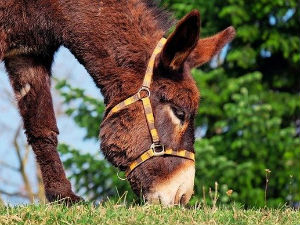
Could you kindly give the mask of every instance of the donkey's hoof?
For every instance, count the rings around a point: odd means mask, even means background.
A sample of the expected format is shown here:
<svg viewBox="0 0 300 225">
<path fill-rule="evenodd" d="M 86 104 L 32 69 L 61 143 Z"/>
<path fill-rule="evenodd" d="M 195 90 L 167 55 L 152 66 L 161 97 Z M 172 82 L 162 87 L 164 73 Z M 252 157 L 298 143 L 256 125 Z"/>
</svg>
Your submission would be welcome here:
<svg viewBox="0 0 300 225">
<path fill-rule="evenodd" d="M 61 194 L 50 192 L 46 192 L 46 196 L 49 202 L 56 202 L 60 204 L 63 204 L 67 206 L 70 206 L 77 203 L 84 202 L 84 199 L 82 197 L 78 196 L 71 192 L 67 194 Z"/>
<path fill-rule="evenodd" d="M 84 199 L 82 197 L 78 196 L 73 193 L 70 196 L 60 199 L 58 202 L 62 203 L 68 206 L 75 205 L 73 204 L 80 203 L 84 203 Z"/>
</svg>

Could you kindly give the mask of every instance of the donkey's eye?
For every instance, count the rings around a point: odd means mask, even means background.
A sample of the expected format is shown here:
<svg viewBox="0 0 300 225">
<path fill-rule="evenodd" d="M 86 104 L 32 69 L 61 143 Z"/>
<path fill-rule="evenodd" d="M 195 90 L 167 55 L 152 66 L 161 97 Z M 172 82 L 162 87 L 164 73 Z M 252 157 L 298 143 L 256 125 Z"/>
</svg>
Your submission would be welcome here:
<svg viewBox="0 0 300 225">
<path fill-rule="evenodd" d="M 171 107 L 173 112 L 175 116 L 183 122 L 185 119 L 185 112 L 177 108 L 173 107 Z"/>
</svg>

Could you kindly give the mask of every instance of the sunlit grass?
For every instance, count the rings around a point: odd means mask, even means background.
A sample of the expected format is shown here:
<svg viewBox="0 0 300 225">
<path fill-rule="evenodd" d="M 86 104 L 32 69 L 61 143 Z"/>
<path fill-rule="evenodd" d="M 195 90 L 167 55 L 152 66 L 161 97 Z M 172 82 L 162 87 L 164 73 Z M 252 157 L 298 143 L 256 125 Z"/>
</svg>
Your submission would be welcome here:
<svg viewBox="0 0 300 225">
<path fill-rule="evenodd" d="M 27 205 L 11 207 L 7 206 L 0 206 L 0 224 L 50 224 L 109 224 L 113 225 L 118 224 L 170 224 L 174 225 L 179 224 L 273 224 L 300 224 L 300 215 L 299 211 L 293 210 L 288 208 L 276 209 L 251 209 L 245 210 L 235 205 L 214 209 L 207 207 L 200 207 L 184 208 L 179 206 L 170 208 L 157 205 L 130 205 L 107 202 L 97 206 L 90 204 L 75 205 L 69 208 L 58 204 L 34 205 Z"/>
</svg>

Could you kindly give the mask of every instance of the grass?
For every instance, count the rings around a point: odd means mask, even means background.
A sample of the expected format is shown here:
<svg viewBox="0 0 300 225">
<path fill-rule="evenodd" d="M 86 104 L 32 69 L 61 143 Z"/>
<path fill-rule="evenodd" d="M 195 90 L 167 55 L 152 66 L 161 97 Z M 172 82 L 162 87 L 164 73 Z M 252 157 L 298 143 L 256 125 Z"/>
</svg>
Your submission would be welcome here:
<svg viewBox="0 0 300 225">
<path fill-rule="evenodd" d="M 7 206 L 0 206 L 0 225 L 25 224 L 36 224 L 40 225 L 45 224 L 109 224 L 113 225 L 118 224 L 153 224 L 157 225 L 162 224 L 170 224 L 174 225 L 181 224 L 245 224 L 268 224 L 273 225 L 277 224 L 300 225 L 300 212 L 289 208 L 273 209 L 244 210 L 236 206 L 226 207 L 215 209 L 207 207 L 199 207 L 189 208 L 175 207 L 169 208 L 156 205 L 130 206 L 122 204 L 105 203 L 99 206 L 87 205 L 76 205 L 69 208 L 58 204 L 34 205 L 27 205 L 11 207 Z"/>
</svg>

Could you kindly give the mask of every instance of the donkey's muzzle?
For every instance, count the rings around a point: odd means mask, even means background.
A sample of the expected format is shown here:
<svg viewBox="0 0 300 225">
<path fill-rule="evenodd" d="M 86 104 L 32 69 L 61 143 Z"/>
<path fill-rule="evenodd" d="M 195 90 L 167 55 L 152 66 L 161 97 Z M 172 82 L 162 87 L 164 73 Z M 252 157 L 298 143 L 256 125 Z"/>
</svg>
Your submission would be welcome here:
<svg viewBox="0 0 300 225">
<path fill-rule="evenodd" d="M 161 204 L 166 206 L 177 205 L 186 205 L 190 199 L 193 193 L 194 184 L 195 170 L 195 163 L 190 160 L 185 160 L 185 162 L 175 171 L 166 178 L 162 179 L 153 186 L 150 190 L 145 196 L 148 202 L 154 204 Z"/>
</svg>

